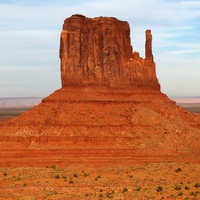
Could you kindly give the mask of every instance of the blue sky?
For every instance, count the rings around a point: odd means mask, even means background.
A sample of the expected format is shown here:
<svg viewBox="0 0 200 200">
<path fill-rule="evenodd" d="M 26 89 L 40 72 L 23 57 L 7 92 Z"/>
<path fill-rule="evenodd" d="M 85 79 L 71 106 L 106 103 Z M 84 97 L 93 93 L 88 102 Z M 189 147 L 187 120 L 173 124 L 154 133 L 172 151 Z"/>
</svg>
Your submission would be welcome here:
<svg viewBox="0 0 200 200">
<path fill-rule="evenodd" d="M 88 17 L 107 16 L 112 16 L 124 21 L 128 21 L 131 28 L 131 39 L 134 51 L 138 51 L 142 57 L 144 57 L 145 29 L 151 29 L 153 36 L 153 49 L 154 59 L 156 63 L 157 76 L 161 85 L 161 91 L 170 96 L 200 96 L 200 0 L 125 0 L 127 1 L 119 0 L 61 0 L 57 1 L 53 0 L 1 0 L 0 5 L 0 59 L 0 83 L 1 87 L 0 92 L 0 97 L 15 97 L 38 96 L 44 97 L 61 87 L 60 82 L 60 69 L 59 50 L 60 34 L 64 19 L 69 17 L 73 14 L 82 14 Z"/>
</svg>

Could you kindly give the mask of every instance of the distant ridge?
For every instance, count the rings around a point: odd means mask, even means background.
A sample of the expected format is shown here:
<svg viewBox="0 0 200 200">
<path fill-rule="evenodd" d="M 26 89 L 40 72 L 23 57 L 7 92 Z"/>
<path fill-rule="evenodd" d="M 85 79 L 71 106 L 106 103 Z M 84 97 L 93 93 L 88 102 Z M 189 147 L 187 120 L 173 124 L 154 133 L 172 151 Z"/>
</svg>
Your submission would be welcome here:
<svg viewBox="0 0 200 200">
<path fill-rule="evenodd" d="M 0 108 L 16 108 L 27 107 L 31 107 L 35 106 L 39 104 L 43 98 L 44 97 L 9 97 L 5 98 L 0 98 Z"/>
<path fill-rule="evenodd" d="M 0 98 L 0 108 L 16 108 L 27 107 L 29 108 L 37 105 L 41 102 L 44 97 L 3 97 L 5 98 Z M 169 97 L 173 100 L 179 105 L 181 105 L 183 103 L 196 103 L 200 104 L 200 96 L 182 96 L 180 97 Z"/>
<path fill-rule="evenodd" d="M 184 96 L 180 97 L 169 97 L 177 103 L 177 104 L 184 103 L 200 103 L 200 96 Z"/>
</svg>

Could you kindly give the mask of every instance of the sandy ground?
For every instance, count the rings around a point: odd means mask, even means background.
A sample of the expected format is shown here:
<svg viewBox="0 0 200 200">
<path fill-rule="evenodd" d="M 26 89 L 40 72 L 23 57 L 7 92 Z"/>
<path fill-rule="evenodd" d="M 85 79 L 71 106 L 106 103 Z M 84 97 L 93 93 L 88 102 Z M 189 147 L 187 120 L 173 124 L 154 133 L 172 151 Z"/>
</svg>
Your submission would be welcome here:
<svg viewBox="0 0 200 200">
<path fill-rule="evenodd" d="M 62 200 L 67 199 L 89 199 L 93 200 L 98 199 L 130 199 L 140 200 L 145 199 L 149 200 L 166 199 L 190 199 L 195 200 L 200 199 L 200 165 L 195 165 L 188 163 L 176 164 L 178 163 L 170 163 L 146 164 L 138 164 L 130 166 L 112 166 L 97 168 L 90 168 L 82 166 L 73 166 L 66 168 L 60 168 L 54 165 L 43 168 L 12 168 L 0 169 L 0 199 L 34 200 L 51 199 L 53 200 L 58 199 Z"/>
</svg>

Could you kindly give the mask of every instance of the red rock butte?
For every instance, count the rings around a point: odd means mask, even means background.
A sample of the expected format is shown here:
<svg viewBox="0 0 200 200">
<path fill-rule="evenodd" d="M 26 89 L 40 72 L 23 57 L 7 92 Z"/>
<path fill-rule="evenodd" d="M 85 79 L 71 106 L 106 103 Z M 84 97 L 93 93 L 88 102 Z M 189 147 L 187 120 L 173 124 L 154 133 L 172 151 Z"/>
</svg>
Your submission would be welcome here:
<svg viewBox="0 0 200 200">
<path fill-rule="evenodd" d="M 62 87 L 47 97 L 37 106 L 19 116 L 0 124 L 0 167 L 30 166 L 45 166 L 54 164 L 62 166 L 77 165 L 91 165 L 95 166 L 106 165 L 123 165 L 147 162 L 187 162 L 200 163 L 200 118 L 198 114 L 190 113 L 179 107 L 164 94 L 160 90 L 160 86 L 156 77 L 155 64 L 152 52 L 152 37 L 150 29 L 145 32 L 146 39 L 145 46 L 145 59 L 141 58 L 138 52 L 133 52 L 130 40 L 130 29 L 128 23 L 109 17 L 86 18 L 82 15 L 74 15 L 65 20 L 61 34 L 60 49 Z"/>
<path fill-rule="evenodd" d="M 157 79 L 155 71 L 155 62 L 153 61 L 152 48 L 152 37 L 150 29 L 146 31 L 145 60 L 140 57 L 138 52 L 132 52 L 132 49 L 130 35 L 130 28 L 128 23 L 114 18 L 105 17 L 87 18 L 82 15 L 74 15 L 64 21 L 63 29 L 61 35 L 60 51 L 61 67 L 61 74 L 62 86 L 98 86 L 121 87 L 149 87 L 153 89 L 159 90 L 160 86 Z"/>
</svg>

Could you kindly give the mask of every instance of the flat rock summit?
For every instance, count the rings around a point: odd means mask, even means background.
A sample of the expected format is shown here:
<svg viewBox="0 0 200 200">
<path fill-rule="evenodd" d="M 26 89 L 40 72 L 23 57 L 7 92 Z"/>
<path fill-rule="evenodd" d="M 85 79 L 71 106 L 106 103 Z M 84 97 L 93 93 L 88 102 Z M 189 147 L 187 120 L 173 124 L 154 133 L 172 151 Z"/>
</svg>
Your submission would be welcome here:
<svg viewBox="0 0 200 200">
<path fill-rule="evenodd" d="M 23 166 L 44 166 L 55 164 L 63 166 L 76 165 L 86 165 L 99 166 L 103 165 L 128 164 L 151 162 L 166 162 L 170 161 L 200 163 L 200 118 L 198 114 L 190 113 L 178 106 L 164 94 L 160 90 L 160 86 L 156 74 L 156 67 L 152 51 L 152 34 L 150 29 L 144 33 L 145 43 L 145 58 L 141 58 L 131 45 L 130 28 L 128 23 L 111 17 L 88 18 L 82 15 L 75 14 L 64 21 L 60 39 L 61 81 L 62 87 L 47 97 L 37 106 L 19 116 L 0 124 L 0 166 L 4 167 Z"/>
</svg>

